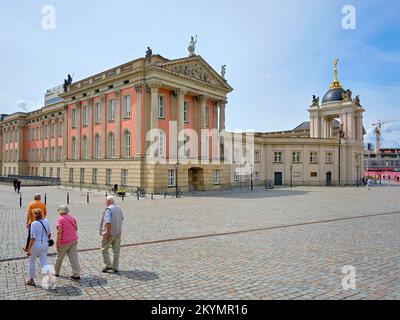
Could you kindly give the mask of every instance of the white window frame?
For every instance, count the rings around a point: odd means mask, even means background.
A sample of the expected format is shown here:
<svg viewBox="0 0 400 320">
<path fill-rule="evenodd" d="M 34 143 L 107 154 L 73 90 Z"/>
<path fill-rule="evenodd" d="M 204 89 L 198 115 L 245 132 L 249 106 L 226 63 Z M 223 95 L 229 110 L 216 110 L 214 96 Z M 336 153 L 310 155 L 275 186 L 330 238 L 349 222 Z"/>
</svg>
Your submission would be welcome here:
<svg viewBox="0 0 400 320">
<path fill-rule="evenodd" d="M 168 172 L 168 187 L 175 187 L 176 185 L 176 170 L 174 169 L 169 169 Z"/>
<path fill-rule="evenodd" d="M 123 186 L 127 186 L 128 184 L 128 169 L 121 169 L 121 185 Z"/>
<path fill-rule="evenodd" d="M 83 114 L 82 117 L 83 126 L 87 126 L 88 124 L 88 106 L 85 105 L 82 110 Z"/>
<path fill-rule="evenodd" d="M 98 170 L 97 168 L 93 168 L 92 171 L 92 184 L 97 184 Z"/>
<path fill-rule="evenodd" d="M 123 98 L 123 117 L 124 119 L 128 119 L 131 118 L 131 95 L 125 95 Z"/>
<path fill-rule="evenodd" d="M 72 128 L 76 128 L 76 109 L 72 109 L 71 114 L 71 124 Z"/>
<path fill-rule="evenodd" d="M 94 157 L 96 158 L 94 159 L 99 159 L 100 157 L 101 150 L 101 146 L 100 135 L 97 133 L 96 135 L 95 133 L 94 149 L 95 153 Z"/>
<path fill-rule="evenodd" d="M 109 132 L 108 135 L 108 158 L 111 159 L 115 157 L 115 136 L 113 132 Z"/>
<path fill-rule="evenodd" d="M 112 179 L 112 169 L 106 169 L 106 185 L 111 185 Z"/>
<path fill-rule="evenodd" d="M 110 99 L 109 101 L 108 99 L 108 122 L 111 122 L 115 120 L 115 101 L 114 99 Z"/>
<path fill-rule="evenodd" d="M 183 115 L 184 123 L 189 123 L 190 121 L 190 103 L 188 101 L 184 101 L 184 113 Z"/>
<path fill-rule="evenodd" d="M 293 151 L 295 152 L 292 152 L 292 162 L 296 163 L 300 163 L 301 161 L 301 153 L 297 151 Z"/>
<path fill-rule="evenodd" d="M 166 97 L 163 95 L 159 95 L 158 98 L 158 118 L 161 119 L 165 119 L 166 101 Z"/>
<path fill-rule="evenodd" d="M 126 159 L 127 158 L 131 157 L 131 134 L 129 130 L 127 128 L 125 131 L 124 129 L 123 140 L 123 155 Z M 129 138 L 129 139 L 127 138 L 128 136 Z"/>
<path fill-rule="evenodd" d="M 237 170 L 235 170 L 234 173 L 234 181 L 239 181 L 239 174 Z"/>
<path fill-rule="evenodd" d="M 310 152 L 310 163 L 314 163 L 312 164 L 318 163 L 318 152 Z"/>
<path fill-rule="evenodd" d="M 283 152 L 281 151 L 277 151 L 275 152 L 274 153 L 274 163 L 282 163 L 283 161 Z"/>
<path fill-rule="evenodd" d="M 166 156 L 166 135 L 162 129 L 159 129 L 158 140 L 158 157 L 161 158 L 165 158 Z"/>
<path fill-rule="evenodd" d="M 220 171 L 218 168 L 217 170 L 213 170 L 213 184 L 216 185 L 220 185 Z"/>
<path fill-rule="evenodd" d="M 100 124 L 101 120 L 101 104 L 100 102 L 96 102 L 95 105 L 95 122 L 96 124 Z"/>
<path fill-rule="evenodd" d="M 326 152 L 326 164 L 333 164 L 333 153 L 331 152 Z"/>
</svg>

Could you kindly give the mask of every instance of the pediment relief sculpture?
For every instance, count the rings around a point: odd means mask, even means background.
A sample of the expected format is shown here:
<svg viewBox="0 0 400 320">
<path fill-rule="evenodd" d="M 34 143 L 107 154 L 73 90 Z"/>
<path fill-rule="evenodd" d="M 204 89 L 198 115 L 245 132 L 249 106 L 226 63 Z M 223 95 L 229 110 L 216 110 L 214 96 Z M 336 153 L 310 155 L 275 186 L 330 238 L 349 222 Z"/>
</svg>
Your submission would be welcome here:
<svg viewBox="0 0 400 320">
<path fill-rule="evenodd" d="M 170 68 L 170 70 L 171 70 L 178 73 L 209 83 L 216 83 L 214 79 L 213 80 L 211 76 L 200 64 L 195 63 L 193 64 L 180 65 Z"/>
</svg>

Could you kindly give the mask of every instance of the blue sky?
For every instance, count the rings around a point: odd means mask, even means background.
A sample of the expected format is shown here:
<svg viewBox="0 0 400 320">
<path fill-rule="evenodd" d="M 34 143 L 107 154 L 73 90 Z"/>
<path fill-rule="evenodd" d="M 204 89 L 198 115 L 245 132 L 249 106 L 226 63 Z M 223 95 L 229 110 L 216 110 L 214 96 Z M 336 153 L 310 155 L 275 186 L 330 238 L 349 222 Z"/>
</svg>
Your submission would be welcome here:
<svg viewBox="0 0 400 320">
<path fill-rule="evenodd" d="M 90 0 L 74 1 L 5 0 L 0 2 L 0 113 L 11 113 L 25 108 L 29 110 L 42 106 L 44 91 L 48 88 L 61 84 L 67 73 L 74 73 L 77 80 L 144 55 L 148 45 L 154 52 L 171 59 L 186 56 L 190 35 L 198 35 L 197 53 L 205 59 L 219 72 L 222 64 L 227 64 L 226 77 L 235 90 L 230 94 L 226 120 L 228 129 L 248 129 L 270 131 L 291 129 L 308 119 L 307 109 L 310 105 L 312 95 L 323 96 L 333 79 L 333 58 L 339 57 L 339 78 L 345 88 L 350 88 L 354 95 L 360 95 L 365 110 L 364 125 L 368 132 L 367 141 L 374 141 L 370 125 L 378 120 L 400 119 L 400 1 L 278 0 L 249 0 L 245 2 L 220 0 L 190 1 L 179 0 L 159 1 Z M 384 129 L 384 146 L 400 146 L 400 122 L 393 122 Z M 344 30 L 341 25 L 343 5 L 353 5 L 356 9 L 356 30 Z M 42 29 L 42 6 L 50 4 L 56 8 L 56 30 Z"/>
</svg>

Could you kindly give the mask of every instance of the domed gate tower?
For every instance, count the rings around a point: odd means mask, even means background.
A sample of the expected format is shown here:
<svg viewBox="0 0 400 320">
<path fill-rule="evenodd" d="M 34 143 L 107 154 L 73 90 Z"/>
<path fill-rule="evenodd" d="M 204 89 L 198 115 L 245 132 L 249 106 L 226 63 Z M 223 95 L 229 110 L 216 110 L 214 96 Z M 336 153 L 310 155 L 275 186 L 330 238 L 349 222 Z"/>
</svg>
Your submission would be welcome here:
<svg viewBox="0 0 400 320">
<path fill-rule="evenodd" d="M 363 173 L 363 161 L 362 157 L 363 151 L 363 137 L 365 133 L 363 126 L 363 114 L 364 110 L 360 103 L 360 97 L 356 96 L 353 100 L 351 89 L 344 90 L 338 78 L 338 59 L 334 59 L 334 79 L 327 93 L 324 96 L 320 107 L 318 98 L 314 96 L 312 105 L 308 111 L 310 112 L 310 137 L 321 139 L 335 139 L 338 144 L 338 150 L 337 155 L 339 164 L 337 181 L 339 185 L 352 184 L 357 184 L 361 178 Z M 334 131 L 333 124 L 336 119 L 340 121 L 339 130 Z"/>
</svg>

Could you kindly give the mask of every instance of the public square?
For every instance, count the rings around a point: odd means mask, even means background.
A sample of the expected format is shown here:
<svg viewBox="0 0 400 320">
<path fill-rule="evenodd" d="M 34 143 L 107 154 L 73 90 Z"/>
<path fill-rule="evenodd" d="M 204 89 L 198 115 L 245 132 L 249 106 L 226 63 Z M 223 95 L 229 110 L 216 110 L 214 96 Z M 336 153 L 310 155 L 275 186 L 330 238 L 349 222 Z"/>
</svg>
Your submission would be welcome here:
<svg viewBox="0 0 400 320">
<path fill-rule="evenodd" d="M 10 186 L 0 185 L 1 240 L 0 245 L 0 299 L 234 299 L 400 299 L 400 186 L 390 185 L 374 187 L 370 192 L 363 187 L 301 187 L 270 190 L 259 188 L 252 192 L 248 189 L 190 194 L 179 199 L 157 196 L 152 200 L 148 197 L 139 201 L 131 194 L 123 201 L 116 199 L 124 211 L 125 217 L 119 274 L 105 274 L 101 272 L 103 266 L 98 232 L 101 215 L 104 208 L 105 192 L 89 191 L 90 203 L 86 204 L 87 190 L 76 190 L 54 187 L 22 187 L 23 207 L 19 208 L 19 197 Z M 66 195 L 69 191 L 71 213 L 77 217 L 79 226 L 79 254 L 82 279 L 78 282 L 69 280 L 71 273 L 69 261 L 65 258 L 57 290 L 46 291 L 41 288 L 39 266 L 37 270 L 36 288 L 26 286 L 28 262 L 22 250 L 26 237 L 25 221 L 27 204 L 37 192 L 46 193 L 50 224 L 54 232 L 58 205 L 66 202 Z M 343 290 L 342 281 L 345 276 L 342 272 L 343 266 L 353 266 L 356 271 L 356 289 Z M 55 263 L 54 249 L 50 248 L 49 262 Z"/>
</svg>

